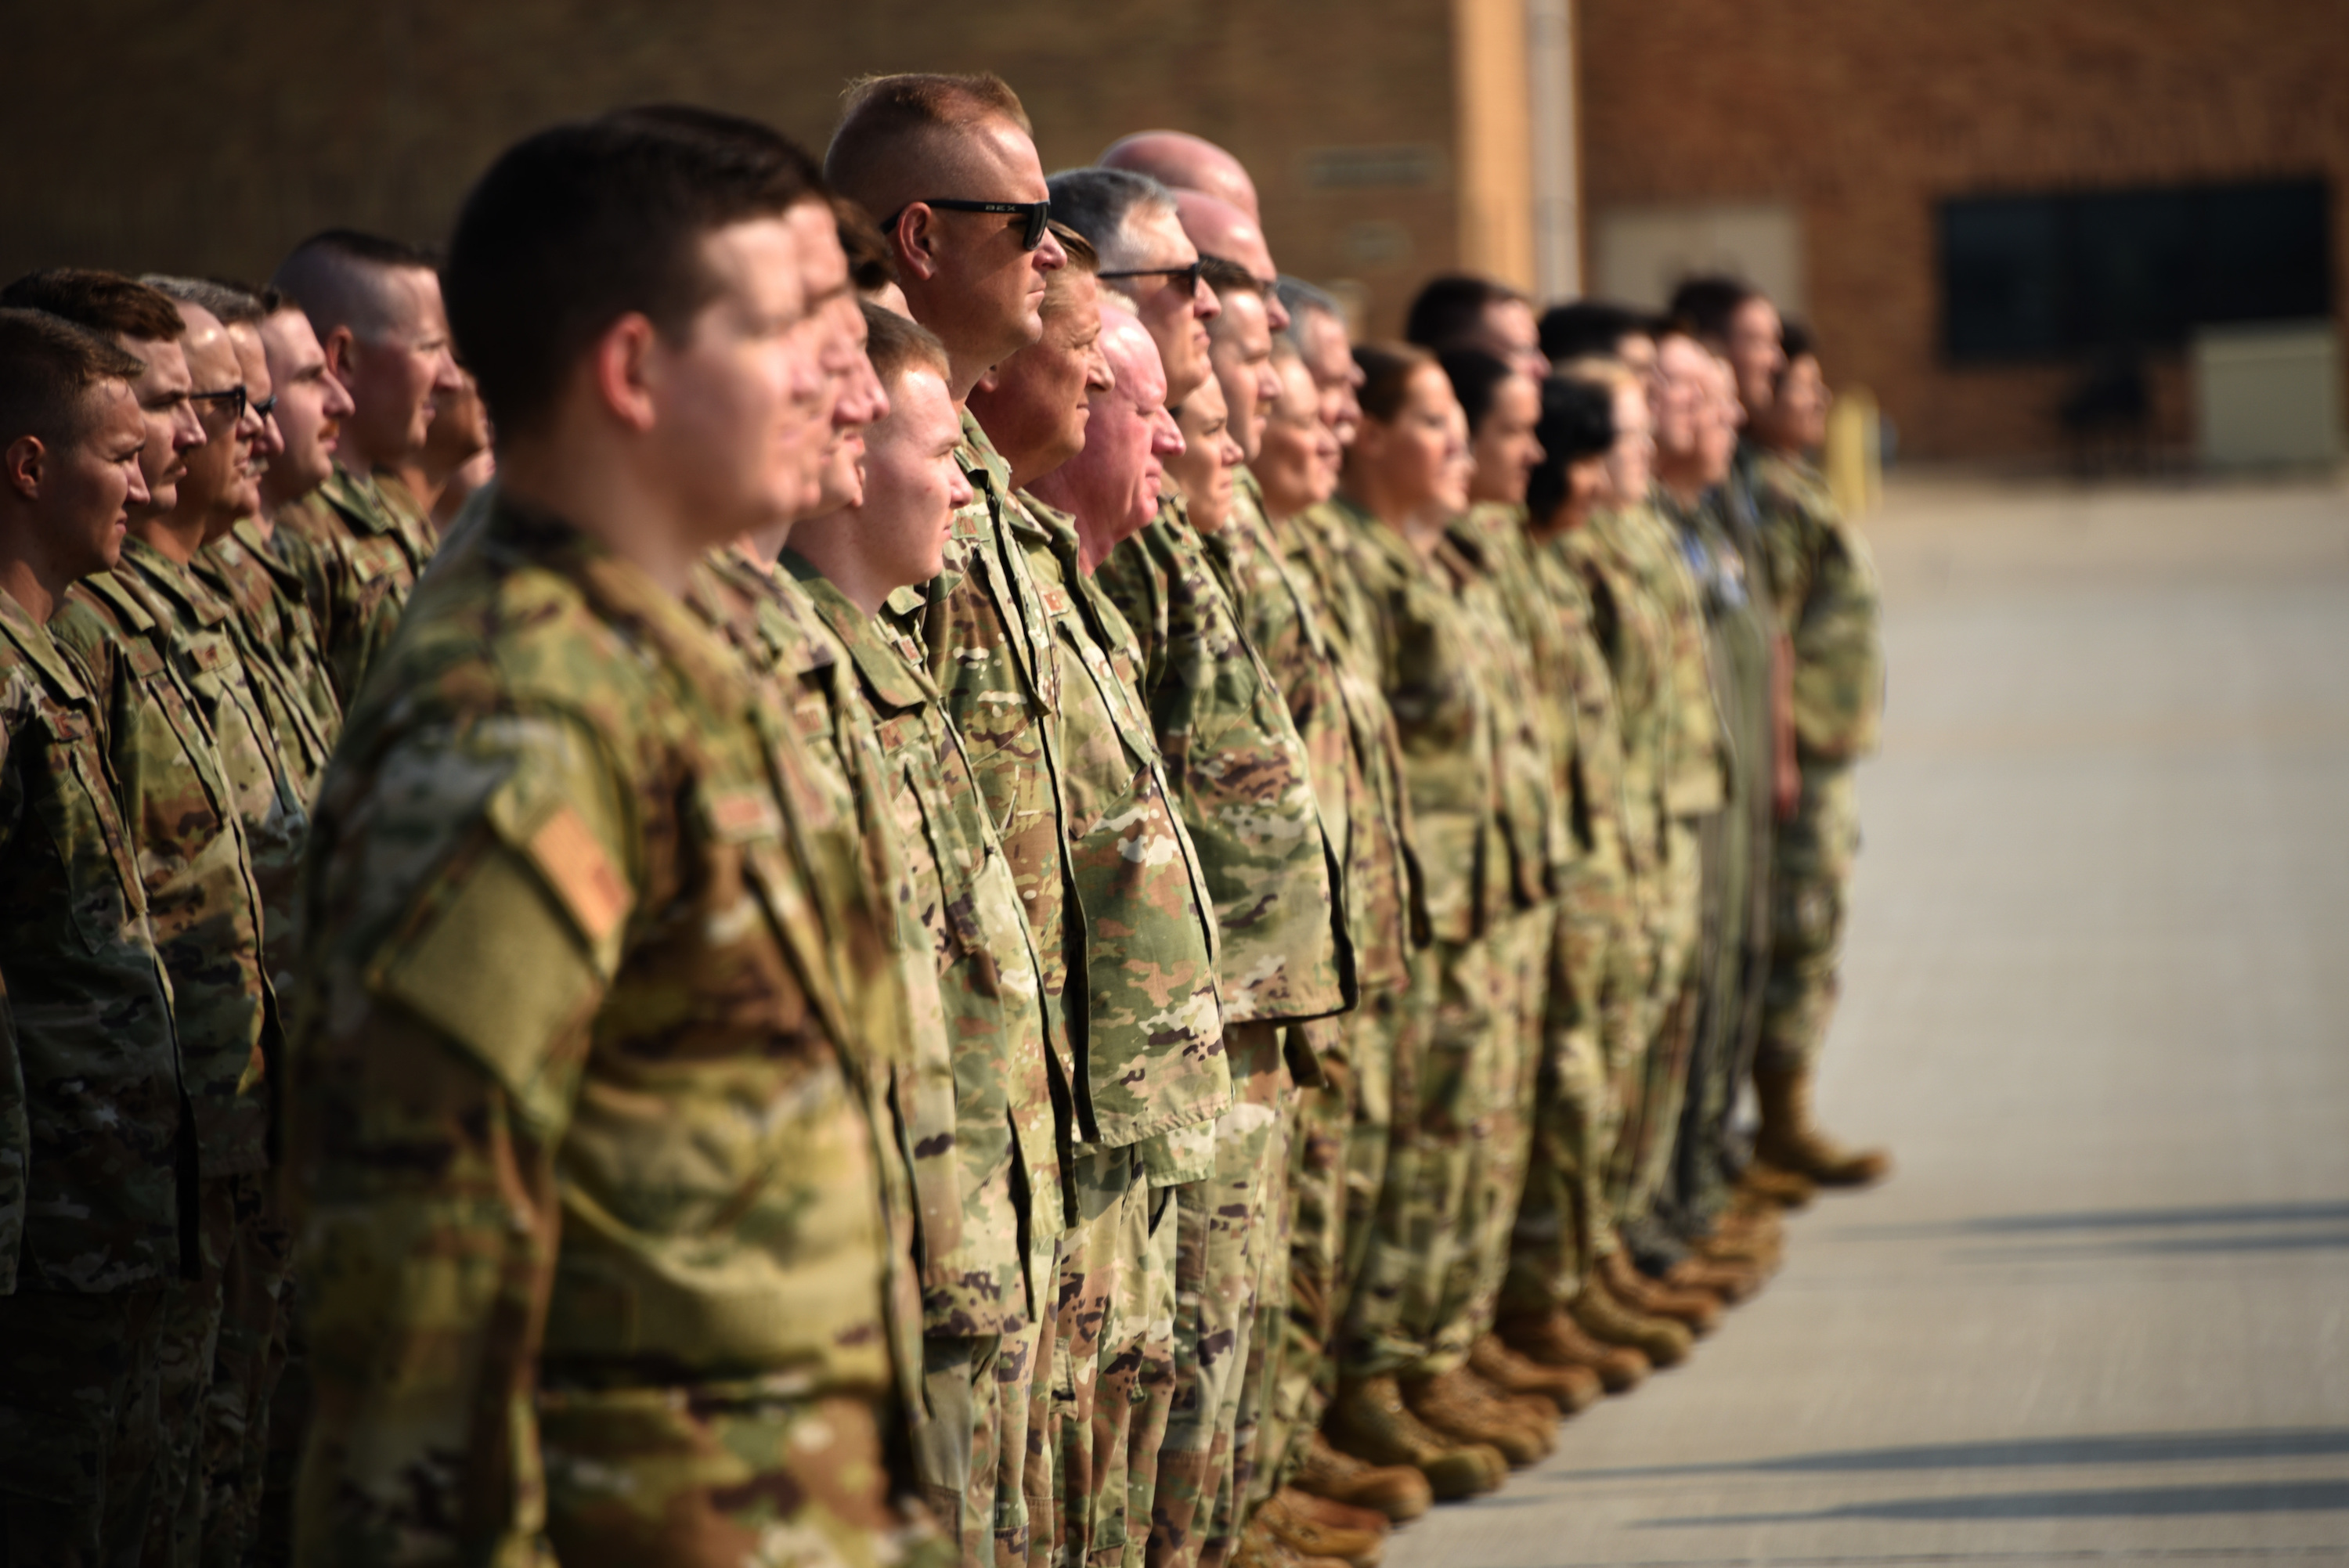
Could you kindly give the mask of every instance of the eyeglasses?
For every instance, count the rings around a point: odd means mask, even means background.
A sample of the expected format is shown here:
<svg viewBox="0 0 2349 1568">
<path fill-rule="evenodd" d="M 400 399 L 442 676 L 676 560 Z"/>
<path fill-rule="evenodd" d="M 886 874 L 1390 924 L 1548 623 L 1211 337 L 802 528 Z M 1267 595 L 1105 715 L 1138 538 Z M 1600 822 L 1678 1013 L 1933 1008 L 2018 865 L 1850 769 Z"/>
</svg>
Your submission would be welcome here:
<svg viewBox="0 0 2349 1568">
<path fill-rule="evenodd" d="M 245 385 L 241 384 L 214 392 L 191 393 L 189 398 L 192 404 L 226 404 L 230 409 L 232 426 L 241 420 L 249 406 L 248 393 Z"/>
<path fill-rule="evenodd" d="M 1186 295 L 1196 294 L 1206 261 L 1202 257 L 1185 266 L 1102 272 L 1097 274 L 1103 281 L 1158 276 L 1179 282 L 1182 292 Z"/>
<path fill-rule="evenodd" d="M 1030 253 L 1040 246 L 1047 232 L 1050 216 L 1050 201 L 1030 202 L 988 201 L 955 199 L 925 199 L 908 203 L 888 218 L 882 226 L 885 232 L 894 232 L 904 212 L 916 203 L 944 211 L 1010 215 L 1022 218 L 1021 248 Z"/>
<path fill-rule="evenodd" d="M 279 396 L 274 392 L 269 398 L 258 401 L 247 399 L 249 410 L 258 418 L 265 420 L 272 416 L 279 401 Z"/>
</svg>

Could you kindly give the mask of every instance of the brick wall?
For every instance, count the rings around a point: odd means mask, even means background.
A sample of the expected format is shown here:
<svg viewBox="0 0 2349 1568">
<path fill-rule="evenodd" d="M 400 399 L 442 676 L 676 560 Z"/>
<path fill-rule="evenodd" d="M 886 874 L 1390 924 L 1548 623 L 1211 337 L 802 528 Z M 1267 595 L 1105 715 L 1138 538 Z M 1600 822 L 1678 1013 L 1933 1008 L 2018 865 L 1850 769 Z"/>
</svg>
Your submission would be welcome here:
<svg viewBox="0 0 2349 1568">
<path fill-rule="evenodd" d="M 2349 305 L 2349 8 L 2335 0 L 1578 0 L 1586 211 L 1618 203 L 1769 198 L 1794 202 L 1803 221 L 1809 304 L 1831 377 L 1872 387 L 1899 424 L 1905 452 L 1930 457 L 2002 457 L 2047 452 L 2060 445 L 2052 410 L 2077 371 L 2068 366 L 1956 369 L 1940 363 L 1933 217 L 1938 200 L 1955 195 L 2329 174 L 2336 311 Z M 2191 416 L 2183 366 L 2169 360 L 2154 374 L 2159 438 L 2186 440 Z"/>
<path fill-rule="evenodd" d="M 7 91 L 0 97 L 0 277 L 58 262 L 262 277 L 303 233 L 341 223 L 424 240 L 441 238 L 466 187 L 502 145 L 550 119 L 647 98 L 687 98 L 766 118 L 820 151 L 846 79 L 873 70 L 994 68 L 1010 80 L 1031 110 L 1047 170 L 1088 161 L 1118 135 L 1158 125 L 1193 129 L 1233 148 L 1257 173 L 1277 261 L 1314 278 L 1354 277 L 1372 291 L 1374 322 L 1392 331 L 1419 277 L 1454 263 L 1457 214 L 1448 168 L 1453 120 L 1448 0 L 827 0 L 782 5 L 741 0 L 687 0 L 657 8 L 564 0 L 380 0 L 368 7 L 276 0 L 190 5 L 150 0 L 86 0 L 11 13 Z M 1312 148 L 1428 147 L 1434 174 L 1417 187 L 1316 188 L 1308 178 Z"/>
</svg>

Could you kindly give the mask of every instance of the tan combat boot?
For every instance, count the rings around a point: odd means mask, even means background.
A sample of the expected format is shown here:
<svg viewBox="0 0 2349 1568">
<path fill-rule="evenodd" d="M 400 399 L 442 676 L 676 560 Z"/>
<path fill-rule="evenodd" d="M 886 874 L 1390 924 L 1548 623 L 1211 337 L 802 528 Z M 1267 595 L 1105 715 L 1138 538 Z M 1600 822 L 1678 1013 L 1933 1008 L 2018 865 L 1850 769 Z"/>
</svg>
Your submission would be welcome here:
<svg viewBox="0 0 2349 1568">
<path fill-rule="evenodd" d="M 1667 1318 L 1684 1324 L 1693 1334 L 1703 1335 L 1717 1326 L 1723 1313 L 1719 1299 L 1701 1290 L 1676 1289 L 1649 1278 L 1633 1264 L 1627 1251 L 1619 1248 L 1600 1262 L 1599 1269 L 1609 1294 L 1620 1302 L 1650 1316 Z"/>
<path fill-rule="evenodd" d="M 1626 1393 L 1644 1381 L 1651 1369 L 1649 1360 L 1638 1348 L 1604 1343 L 1591 1336 L 1561 1308 L 1547 1314 L 1505 1319 L 1495 1326 L 1499 1336 L 1513 1349 L 1529 1360 L 1551 1367 L 1587 1367 L 1596 1375 L 1608 1394 Z"/>
<path fill-rule="evenodd" d="M 1302 1556 L 1271 1529 L 1259 1510 L 1243 1529 L 1228 1561 L 1228 1568 L 1353 1568 L 1343 1559 Z"/>
<path fill-rule="evenodd" d="M 1727 1305 L 1735 1305 L 1758 1294 L 1764 1282 L 1763 1270 L 1753 1264 L 1713 1256 L 1700 1248 L 1678 1263 L 1665 1274 L 1662 1284 L 1677 1289 L 1700 1291 L 1715 1296 Z"/>
<path fill-rule="evenodd" d="M 1522 1410 L 1501 1404 L 1463 1367 L 1441 1374 L 1402 1380 L 1399 1386 L 1408 1409 L 1427 1427 L 1459 1442 L 1482 1444 L 1500 1452 L 1513 1469 L 1531 1464 L 1545 1457 L 1552 1444 L 1551 1433 L 1537 1429 Z"/>
<path fill-rule="evenodd" d="M 1605 1343 L 1637 1348 L 1655 1367 L 1671 1367 L 1688 1359 L 1694 1337 L 1682 1323 L 1643 1315 L 1620 1303 L 1607 1290 L 1602 1277 L 1595 1271 L 1567 1310 L 1575 1322 L 1594 1337 Z"/>
<path fill-rule="evenodd" d="M 1433 1497 L 1427 1478 L 1417 1466 L 1407 1464 L 1369 1464 L 1331 1446 L 1327 1438 L 1318 1431 L 1309 1435 L 1303 1461 L 1292 1482 L 1294 1488 L 1314 1497 L 1380 1513 L 1395 1523 L 1423 1516 L 1432 1505 Z"/>
<path fill-rule="evenodd" d="M 1500 1486 L 1509 1466 L 1502 1451 L 1484 1442 L 1464 1443 L 1430 1429 L 1406 1407 L 1394 1377 L 1381 1377 L 1341 1387 L 1324 1424 L 1331 1447 L 1373 1465 L 1409 1464 L 1422 1471 L 1434 1498 L 1449 1501 L 1489 1491 Z"/>
<path fill-rule="evenodd" d="M 1854 1187 L 1869 1185 L 1883 1178 L 1890 1169 L 1889 1155 L 1882 1150 L 1849 1150 L 1834 1142 L 1813 1122 L 1810 1108 L 1811 1075 L 1807 1068 L 1767 1069 L 1757 1068 L 1754 1076 L 1762 1119 L 1755 1144 L 1755 1161 L 1795 1173 L 1822 1186 Z"/>
<path fill-rule="evenodd" d="M 1349 1527 L 1323 1522 L 1306 1504 L 1317 1501 L 1289 1488 L 1280 1489 L 1259 1508 L 1252 1522 L 1261 1522 L 1277 1538 L 1305 1558 L 1341 1559 L 1356 1568 L 1375 1568 L 1382 1556 L 1388 1527 L 1384 1518 L 1379 1518 L 1375 1528 Z"/>
<path fill-rule="evenodd" d="M 1535 1396 L 1549 1399 L 1562 1415 L 1575 1415 L 1604 1397 L 1605 1389 L 1596 1371 L 1586 1365 L 1550 1367 L 1519 1355 L 1494 1333 L 1476 1340 L 1468 1358 L 1471 1370 L 1486 1382 L 1511 1394 Z"/>
<path fill-rule="evenodd" d="M 1743 1191 L 1780 1210 L 1798 1210 L 1806 1207 L 1816 1194 L 1816 1185 L 1809 1178 L 1795 1171 L 1775 1165 L 1757 1154 L 1747 1165 L 1740 1179 L 1740 1185 Z"/>
</svg>

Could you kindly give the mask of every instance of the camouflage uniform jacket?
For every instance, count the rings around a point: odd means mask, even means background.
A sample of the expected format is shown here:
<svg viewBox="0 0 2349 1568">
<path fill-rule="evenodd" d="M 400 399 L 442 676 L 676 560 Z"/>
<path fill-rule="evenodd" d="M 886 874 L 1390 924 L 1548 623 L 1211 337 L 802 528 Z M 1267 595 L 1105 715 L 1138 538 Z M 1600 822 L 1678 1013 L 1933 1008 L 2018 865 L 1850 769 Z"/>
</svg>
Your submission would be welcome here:
<svg viewBox="0 0 2349 1568">
<path fill-rule="evenodd" d="M 101 716 L 157 949 L 171 984 L 183 1084 L 193 1108 L 198 1173 L 205 1180 L 261 1171 L 269 1164 L 269 1071 L 282 1057 L 276 1003 L 262 958 L 263 903 L 242 822 L 243 797 L 230 778 L 201 706 L 173 665 L 192 660 L 175 643 L 174 612 L 140 580 L 127 544 L 125 568 L 88 578 L 70 590 L 49 631 L 57 643 L 78 661 Z M 223 636 L 213 632 L 205 658 L 215 665 L 234 660 Z"/>
<path fill-rule="evenodd" d="M 192 1131 L 181 1089 L 170 989 L 147 928 L 143 887 L 106 753 L 102 712 L 73 664 L 11 596 L 0 590 L 0 1295 L 22 1290 L 104 1292 L 156 1283 L 196 1264 L 182 1250 L 183 1202 L 179 1155 Z"/>
<path fill-rule="evenodd" d="M 319 626 L 336 702 L 347 711 L 367 671 L 386 647 L 409 594 L 438 547 L 430 521 L 414 509 L 402 487 L 398 501 L 371 477 L 355 474 L 339 463 L 318 490 L 281 509 L 275 519 L 277 537 L 295 536 L 307 549 L 287 542 L 281 557 L 305 573 L 305 587 Z"/>
<path fill-rule="evenodd" d="M 1054 1238 L 1065 1229 L 1051 1078 L 1057 1070 L 1047 1046 L 1040 963 L 1004 858 L 962 749 L 912 641 L 864 614 L 802 558 L 786 551 L 781 565 L 795 578 L 848 655 L 874 720 L 886 768 L 886 801 L 909 872 L 907 913 L 935 966 L 953 1077 L 951 1123 L 943 1132 L 960 1173 L 959 1238 L 924 1230 L 922 1291 L 926 1332 L 957 1336 L 1017 1332 L 1041 1313 L 1051 1282 L 1028 1277 L 1029 1237 Z"/>
<path fill-rule="evenodd" d="M 1571 769 L 1576 727 L 1570 698 L 1574 655 L 1554 610 L 1543 595 L 1525 529 L 1523 507 L 1487 503 L 1475 506 L 1451 523 L 1447 541 L 1474 573 L 1463 587 L 1462 601 L 1484 651 L 1495 723 L 1503 827 L 1511 848 L 1517 903 L 1527 907 L 1556 896 L 1579 851 L 1573 831 Z"/>
<path fill-rule="evenodd" d="M 298 960 L 298 872 L 308 828 L 308 793 L 277 743 L 269 715 L 267 667 L 242 654 L 233 610 L 193 573 L 140 540 L 126 541 L 119 575 L 135 578 L 171 615 L 165 634 L 171 663 L 212 737 L 245 840 L 253 879 L 261 897 L 263 948 L 272 986 L 290 988 Z"/>
<path fill-rule="evenodd" d="M 304 1495 L 303 1538 L 351 1559 L 536 1562 L 543 1511 L 533 1402 L 595 1392 L 661 1401 L 883 1397 L 892 1377 L 884 1303 L 889 1249 L 874 1034 L 835 979 L 834 950 L 851 943 L 818 896 L 821 800 L 807 788 L 803 747 L 735 655 L 670 595 L 575 530 L 502 504 L 474 549 L 425 587 L 379 680 L 353 709 L 320 798 L 308 887 L 313 946 L 297 1024 L 295 1174 L 316 1408 Z"/>
<path fill-rule="evenodd" d="M 956 516 L 944 573 L 930 584 L 920 612 L 920 639 L 948 717 L 965 741 L 973 774 L 1004 846 L 1043 965 L 1056 1051 L 1075 1089 L 1076 1138 L 1112 1148 L 1138 1144 L 1178 1129 L 1205 1129 L 1230 1102 L 1215 980 L 1212 910 L 1133 684 L 1138 659 L 1123 616 L 1076 568 L 1074 527 L 1064 517 L 1009 489 L 1009 469 L 974 419 L 966 416 L 961 459 L 977 494 Z M 900 595 L 890 622 L 910 633 L 909 595 Z"/>
<path fill-rule="evenodd" d="M 1296 1022 L 1336 1014 L 1351 1005 L 1350 964 L 1325 836 L 1304 745 L 1271 676 L 1242 628 L 1227 547 L 1212 554 L 1179 500 L 1169 497 L 1152 523 L 1115 547 L 1094 577 L 1138 635 L 1143 652 L 1141 683 L 1169 782 L 1213 896 L 1220 933 L 1218 980 L 1226 1023 Z"/>
<path fill-rule="evenodd" d="M 1640 876 L 1649 869 L 1631 847 L 1628 830 L 1624 731 L 1615 683 L 1602 642 L 1603 624 L 1592 591 L 1574 565 L 1564 535 L 1546 541 L 1530 541 L 1529 561 L 1566 655 L 1567 687 L 1561 698 L 1572 709 L 1574 739 L 1570 765 L 1570 793 L 1575 836 L 1584 854 L 1615 866 L 1617 875 Z"/>
<path fill-rule="evenodd" d="M 277 738 L 281 753 L 296 778 L 304 800 L 313 797 L 340 727 L 341 714 L 301 573 L 278 558 L 252 520 L 245 519 L 199 552 L 191 567 L 196 576 L 229 603 L 235 614 L 230 628 Z"/>
<path fill-rule="evenodd" d="M 1351 536 L 1348 564 L 1358 573 L 1371 617 L 1367 629 L 1401 741 L 1414 847 L 1424 876 L 1431 935 L 1439 941 L 1463 943 L 1483 934 L 1514 903 L 1509 852 L 1500 820 L 1500 776 L 1484 648 L 1458 594 L 1475 571 L 1445 540 L 1424 558 L 1393 529 L 1341 497 L 1331 502 Z"/>
<path fill-rule="evenodd" d="M 1344 892 L 1360 986 L 1364 995 L 1400 992 L 1409 985 L 1409 955 L 1428 940 L 1423 882 L 1412 842 L 1400 733 L 1383 692 L 1372 615 L 1352 561 L 1353 531 L 1334 509 L 1321 508 L 1266 526 L 1267 548 L 1258 552 L 1259 573 L 1270 562 L 1280 568 L 1278 588 L 1296 597 L 1292 619 L 1274 584 L 1247 596 L 1251 627 L 1295 709 L 1301 701 L 1320 702 L 1314 686 L 1326 668 L 1340 709 L 1348 744 L 1343 768 Z M 1323 779 L 1319 754 L 1309 738 L 1328 820 L 1330 780 Z M 1299 717 L 1300 733 L 1317 734 L 1320 721 Z"/>
<path fill-rule="evenodd" d="M 1841 515 L 1819 474 L 1806 464 L 1773 453 L 1754 452 L 1751 459 L 1752 483 L 1776 608 L 1794 651 L 1794 720 L 1798 750 L 1803 757 L 1844 762 L 1868 754 L 1877 748 L 1885 678 L 1880 624 L 1880 592 L 1872 556 L 1860 531 Z"/>
<path fill-rule="evenodd" d="M 1729 783 L 1720 712 L 1713 690 L 1704 607 L 1677 528 L 1653 503 L 1616 514 L 1624 541 L 1652 596 L 1662 606 L 1671 630 L 1671 660 L 1666 688 L 1671 724 L 1662 789 L 1667 818 L 1692 819 L 1715 813 L 1727 802 Z"/>
<path fill-rule="evenodd" d="M 1555 547 L 1588 593 L 1597 644 L 1604 655 L 1614 695 L 1620 747 L 1622 820 L 1626 861 L 1639 878 L 1651 877 L 1660 869 L 1663 853 L 1664 786 L 1669 769 L 1672 720 L 1671 692 L 1673 633 L 1665 605 L 1654 595 L 1633 543 L 1634 520 L 1623 511 L 1604 511 L 1559 538 Z"/>
</svg>

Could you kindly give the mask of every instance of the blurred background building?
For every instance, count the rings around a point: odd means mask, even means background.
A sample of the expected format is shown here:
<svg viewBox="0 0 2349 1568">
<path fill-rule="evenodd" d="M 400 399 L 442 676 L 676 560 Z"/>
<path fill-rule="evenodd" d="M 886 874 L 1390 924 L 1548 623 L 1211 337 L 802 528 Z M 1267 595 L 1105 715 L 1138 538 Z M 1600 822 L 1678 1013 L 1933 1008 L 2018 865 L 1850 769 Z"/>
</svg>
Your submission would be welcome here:
<svg viewBox="0 0 2349 1568">
<path fill-rule="evenodd" d="M 994 68 L 1026 99 L 1048 169 L 1088 161 L 1118 135 L 1156 126 L 1189 129 L 1228 145 L 1254 169 L 1278 263 L 1347 295 L 1372 332 L 1392 332 L 1421 280 L 1459 266 L 1491 272 L 1547 300 L 1590 291 L 1656 304 L 1686 273 L 1723 267 L 1750 275 L 1814 325 L 1836 380 L 1873 388 L 1910 456 L 2023 459 L 2100 444 L 2143 459 L 2189 450 L 2283 457 L 2338 441 L 2343 390 L 2338 325 L 2349 278 L 2349 16 L 2341 0 L 1971 0 L 1951 6 L 1868 0 L 676 0 L 658 7 L 574 0 L 85 1 L 73 6 L 9 5 L 10 77 L 0 123 L 0 275 L 62 262 L 259 277 L 301 235 L 332 223 L 435 240 L 470 181 L 502 143 L 549 119 L 629 101 L 683 98 L 765 117 L 820 149 L 845 81 L 864 71 Z"/>
</svg>

